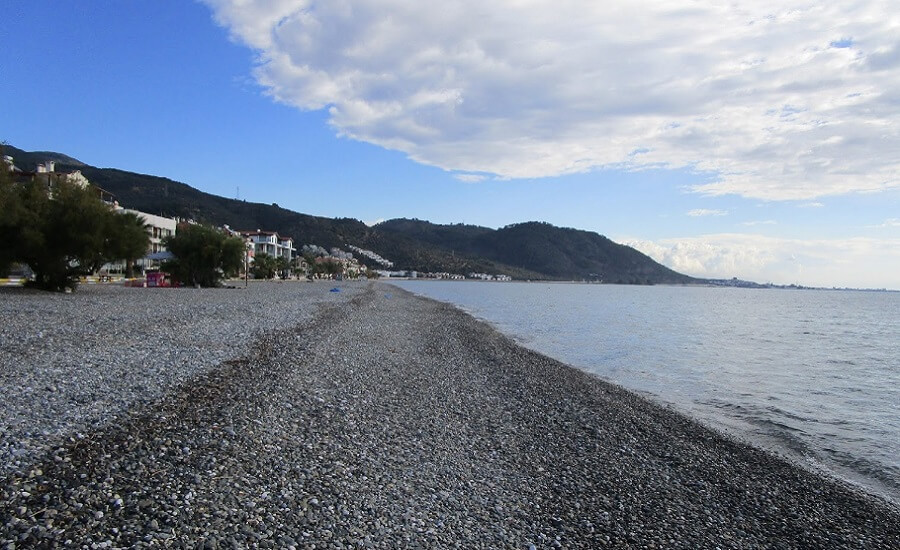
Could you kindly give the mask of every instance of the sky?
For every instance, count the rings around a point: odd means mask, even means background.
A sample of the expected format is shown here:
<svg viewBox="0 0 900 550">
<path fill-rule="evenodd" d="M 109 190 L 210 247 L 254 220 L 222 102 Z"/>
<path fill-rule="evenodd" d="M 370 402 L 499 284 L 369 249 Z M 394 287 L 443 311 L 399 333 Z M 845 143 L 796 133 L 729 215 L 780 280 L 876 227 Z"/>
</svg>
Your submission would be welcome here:
<svg viewBox="0 0 900 550">
<path fill-rule="evenodd" d="M 57 151 L 94 165 L 168 177 L 212 194 L 281 206 L 308 214 L 359 219 L 370 224 L 399 217 L 496 227 L 533 220 L 593 231 L 634 247 L 673 269 L 696 276 L 815 286 L 900 289 L 900 14 L 888 1 L 866 0 L 827 3 L 789 0 L 755 2 L 534 0 L 420 2 L 415 0 L 206 0 L 201 2 L 16 0 L 4 6 L 0 35 L 0 139 L 21 149 Z"/>
</svg>

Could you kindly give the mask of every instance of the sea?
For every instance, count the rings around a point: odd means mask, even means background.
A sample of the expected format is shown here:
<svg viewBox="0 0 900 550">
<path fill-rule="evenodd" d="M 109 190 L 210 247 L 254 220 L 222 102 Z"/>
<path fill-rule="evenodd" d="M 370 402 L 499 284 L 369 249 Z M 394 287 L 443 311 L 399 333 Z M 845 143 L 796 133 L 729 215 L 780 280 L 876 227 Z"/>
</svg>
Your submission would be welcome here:
<svg viewBox="0 0 900 550">
<path fill-rule="evenodd" d="M 409 280 L 393 282 L 402 289 L 452 304 L 487 322 L 522 345 L 586 371 L 676 409 L 709 426 L 828 475 L 835 476 L 900 505 L 900 292 L 660 286 L 631 286 L 565 283 L 507 283 Z"/>
</svg>

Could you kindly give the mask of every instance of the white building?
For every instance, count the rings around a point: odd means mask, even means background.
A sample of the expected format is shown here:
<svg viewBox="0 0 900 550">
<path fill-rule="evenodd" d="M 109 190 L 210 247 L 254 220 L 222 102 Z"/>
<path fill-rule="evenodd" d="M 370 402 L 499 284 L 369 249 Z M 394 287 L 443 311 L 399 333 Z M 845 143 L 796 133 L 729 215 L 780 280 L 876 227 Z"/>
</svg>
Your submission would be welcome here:
<svg viewBox="0 0 900 550">
<path fill-rule="evenodd" d="M 21 170 L 16 167 L 14 163 L 14 157 L 7 155 L 3 155 L 3 162 L 5 165 L 8 172 L 21 172 Z"/>
<path fill-rule="evenodd" d="M 277 232 L 263 231 L 258 229 L 255 231 L 241 231 L 240 234 L 244 237 L 250 239 L 253 245 L 253 255 L 266 254 L 273 257 L 283 257 L 290 262 L 296 256 L 297 250 L 294 246 L 294 240 L 290 237 L 281 237 Z"/>
<path fill-rule="evenodd" d="M 147 253 L 150 254 L 167 251 L 162 242 L 164 238 L 175 235 L 177 224 L 175 219 L 150 214 L 135 210 L 126 209 L 119 207 L 117 211 L 123 213 L 131 213 L 136 215 L 142 219 L 147 226 L 150 237 L 150 245 Z"/>
<path fill-rule="evenodd" d="M 135 262 L 135 266 L 139 272 L 154 268 L 158 268 L 160 264 L 160 254 L 167 251 L 162 239 L 175 234 L 177 225 L 177 220 L 130 209 L 126 209 L 114 204 L 113 208 L 118 213 L 130 213 L 139 217 L 146 225 L 150 241 L 146 255 Z M 125 270 L 125 263 L 120 261 L 104 265 L 100 272 L 120 272 Z"/>
<path fill-rule="evenodd" d="M 76 170 L 71 172 L 56 172 L 55 167 L 55 161 L 49 160 L 41 164 L 37 165 L 35 174 L 47 174 L 41 177 L 47 178 L 48 184 L 52 178 L 59 181 L 63 179 L 82 188 L 87 188 L 90 184 L 89 180 L 82 174 L 80 170 Z"/>
</svg>

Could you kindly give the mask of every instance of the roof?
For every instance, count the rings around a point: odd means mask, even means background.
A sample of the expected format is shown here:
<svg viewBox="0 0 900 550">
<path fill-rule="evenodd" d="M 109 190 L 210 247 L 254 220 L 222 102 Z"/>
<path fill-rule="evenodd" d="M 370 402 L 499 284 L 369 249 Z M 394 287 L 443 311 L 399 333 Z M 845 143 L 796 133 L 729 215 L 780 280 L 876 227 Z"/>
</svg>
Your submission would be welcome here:
<svg viewBox="0 0 900 550">
<path fill-rule="evenodd" d="M 292 240 L 292 237 L 279 235 L 276 231 L 264 231 L 259 229 L 254 231 L 239 230 L 238 233 L 244 236 L 254 236 L 261 235 L 274 236 L 280 240 Z"/>
</svg>

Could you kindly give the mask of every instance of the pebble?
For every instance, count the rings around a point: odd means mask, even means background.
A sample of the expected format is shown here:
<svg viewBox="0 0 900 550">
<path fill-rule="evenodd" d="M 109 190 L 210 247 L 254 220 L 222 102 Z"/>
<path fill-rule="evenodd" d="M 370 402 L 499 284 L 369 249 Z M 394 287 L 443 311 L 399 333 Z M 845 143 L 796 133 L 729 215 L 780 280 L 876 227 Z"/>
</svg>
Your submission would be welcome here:
<svg viewBox="0 0 900 550">
<path fill-rule="evenodd" d="M 714 433 L 687 418 L 587 374 L 520 347 L 490 327 L 453 308 L 379 283 L 342 283 L 340 294 L 328 292 L 334 284 L 256 283 L 247 290 L 83 289 L 71 295 L 12 293 L 0 300 L 0 312 L 37 325 L 0 351 L 4 369 L 20 353 L 24 367 L 10 367 L 23 378 L 2 377 L 3 391 L 18 395 L 22 387 L 56 387 L 53 414 L 24 399 L 2 404 L 3 443 L 29 450 L 16 465 L 5 455 L 0 504 L 0 548 L 41 546 L 51 517 L 53 537 L 75 547 L 320 548 L 716 548 L 779 547 L 900 548 L 900 513 L 894 506 Z M 163 312 L 168 324 L 144 326 L 148 311 Z M 74 322 L 80 312 L 100 312 L 94 323 Z M 46 334 L 47 350 L 35 344 L 35 332 Z"/>
</svg>

